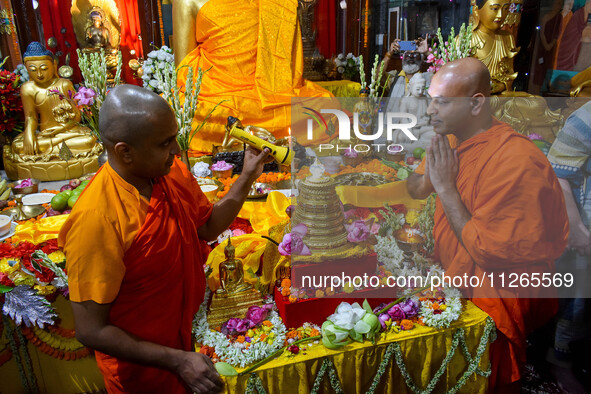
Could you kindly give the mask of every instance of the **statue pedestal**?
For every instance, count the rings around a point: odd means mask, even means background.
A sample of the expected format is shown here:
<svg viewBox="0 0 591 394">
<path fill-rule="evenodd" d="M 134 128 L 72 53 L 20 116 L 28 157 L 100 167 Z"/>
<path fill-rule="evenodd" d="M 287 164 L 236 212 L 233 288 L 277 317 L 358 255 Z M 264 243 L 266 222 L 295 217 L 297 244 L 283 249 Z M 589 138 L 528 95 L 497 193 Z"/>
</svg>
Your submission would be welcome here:
<svg viewBox="0 0 591 394">
<path fill-rule="evenodd" d="M 244 318 L 247 311 L 250 306 L 261 306 L 263 303 L 263 299 L 261 294 L 258 290 L 251 288 L 240 292 L 226 295 L 214 293 L 207 318 L 210 327 L 215 328 L 219 327 L 226 321 L 231 318 Z"/>
<path fill-rule="evenodd" d="M 16 161 L 7 154 L 7 149 L 10 150 L 10 146 L 5 146 L 3 156 L 5 170 L 8 178 L 14 180 L 30 178 L 38 179 L 41 181 L 49 181 L 66 180 L 80 177 L 86 174 L 92 173 L 97 171 L 99 167 L 97 156 L 93 156 L 84 158 L 75 158 L 68 161 L 60 160 L 30 162 Z"/>
</svg>

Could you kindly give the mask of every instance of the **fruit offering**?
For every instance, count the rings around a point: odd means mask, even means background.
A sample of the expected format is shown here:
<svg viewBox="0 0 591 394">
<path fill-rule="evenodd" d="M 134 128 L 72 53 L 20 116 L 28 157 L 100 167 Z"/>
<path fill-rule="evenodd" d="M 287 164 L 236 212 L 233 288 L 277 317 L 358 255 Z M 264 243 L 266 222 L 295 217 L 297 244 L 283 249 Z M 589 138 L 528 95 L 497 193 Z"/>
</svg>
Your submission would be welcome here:
<svg viewBox="0 0 591 394">
<path fill-rule="evenodd" d="M 81 181 L 77 179 L 75 180 L 71 180 L 69 184 L 65 185 L 61 188 L 59 193 L 54 196 L 51 201 L 51 208 L 55 211 L 62 212 L 72 208 L 75 204 L 77 202 L 78 198 L 90 181 L 88 180 Z"/>
</svg>

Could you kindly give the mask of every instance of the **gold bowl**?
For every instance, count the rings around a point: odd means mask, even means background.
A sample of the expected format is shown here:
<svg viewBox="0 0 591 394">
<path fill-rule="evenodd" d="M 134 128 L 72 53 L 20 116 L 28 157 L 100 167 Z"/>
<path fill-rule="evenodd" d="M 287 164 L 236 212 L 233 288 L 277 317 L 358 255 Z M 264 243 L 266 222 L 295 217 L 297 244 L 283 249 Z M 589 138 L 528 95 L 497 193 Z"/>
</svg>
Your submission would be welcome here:
<svg viewBox="0 0 591 394">
<path fill-rule="evenodd" d="M 40 180 L 31 178 L 32 184 L 31 186 L 23 187 L 18 187 L 25 181 L 23 180 L 19 180 L 10 184 L 9 186 L 10 186 L 14 195 L 21 194 L 25 195 L 35 193 L 39 192 L 38 191 L 39 184 Z"/>
<path fill-rule="evenodd" d="M 403 252 L 408 253 L 416 252 L 421 246 L 424 242 L 423 236 L 412 230 L 400 229 L 394 233 L 394 237 L 399 247 Z"/>
<path fill-rule="evenodd" d="M 221 171 L 217 170 L 212 170 L 213 176 L 217 178 L 228 178 L 232 176 L 232 174 L 233 168 L 229 168 L 231 169 Z"/>
<path fill-rule="evenodd" d="M 213 179 L 198 177 L 196 179 L 206 197 L 211 201 L 216 197 L 218 191 L 222 190 L 224 186 L 220 181 Z"/>
</svg>

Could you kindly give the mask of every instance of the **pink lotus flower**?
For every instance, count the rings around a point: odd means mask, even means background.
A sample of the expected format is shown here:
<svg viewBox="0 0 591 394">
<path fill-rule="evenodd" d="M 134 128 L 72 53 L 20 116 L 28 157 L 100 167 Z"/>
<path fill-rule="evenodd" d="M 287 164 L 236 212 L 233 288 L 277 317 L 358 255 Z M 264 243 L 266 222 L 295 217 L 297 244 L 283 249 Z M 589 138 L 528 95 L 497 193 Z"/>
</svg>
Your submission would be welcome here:
<svg viewBox="0 0 591 394">
<path fill-rule="evenodd" d="M 246 313 L 245 318 L 249 323 L 249 328 L 252 328 L 260 324 L 264 321 L 272 307 L 270 304 L 268 304 L 261 307 L 256 306 L 252 306 L 248 309 Z"/>
<path fill-rule="evenodd" d="M 528 136 L 529 139 L 533 141 L 536 140 L 543 140 L 543 138 L 540 134 L 536 133 L 530 133 Z"/>
<path fill-rule="evenodd" d="M 291 204 L 293 205 L 289 205 L 286 209 L 286 211 L 285 211 L 289 218 L 290 216 L 290 219 L 292 215 L 295 210 L 295 205 Z"/>
<path fill-rule="evenodd" d="M 279 253 L 285 256 L 296 255 L 311 255 L 310 249 L 304 244 L 303 239 L 307 232 L 307 226 L 304 224 L 300 224 L 292 228 L 291 233 L 285 234 L 282 241 L 278 247 Z"/>
<path fill-rule="evenodd" d="M 400 320 L 405 319 L 406 316 L 404 312 L 399 304 L 395 304 L 391 309 L 387 311 L 388 316 L 389 315 L 392 320 Z"/>
<path fill-rule="evenodd" d="M 378 319 L 383 329 L 387 328 L 385 322 L 389 320 L 390 320 L 390 316 L 386 313 L 384 313 L 380 315 Z"/>
<path fill-rule="evenodd" d="M 358 157 L 358 153 L 354 150 L 350 148 L 348 148 L 343 151 L 343 156 L 346 157 L 350 158 L 354 158 Z"/>
<path fill-rule="evenodd" d="M 351 242 L 358 243 L 367 240 L 370 234 L 370 230 L 366 223 L 362 220 L 358 220 L 349 225 L 346 225 L 346 229 L 348 233 L 347 239 Z"/>
<path fill-rule="evenodd" d="M 433 63 L 435 60 L 435 56 L 433 54 L 429 54 L 426 60 L 427 63 Z"/>
<path fill-rule="evenodd" d="M 79 91 L 74 95 L 74 99 L 77 100 L 79 105 L 86 105 L 90 106 L 94 104 L 94 98 L 96 94 L 91 88 L 81 87 L 80 87 Z"/>
<path fill-rule="evenodd" d="M 419 303 L 412 299 L 408 299 L 398 304 L 400 305 L 400 309 L 404 312 L 405 316 L 407 319 L 409 318 L 417 315 L 419 311 Z"/>
</svg>

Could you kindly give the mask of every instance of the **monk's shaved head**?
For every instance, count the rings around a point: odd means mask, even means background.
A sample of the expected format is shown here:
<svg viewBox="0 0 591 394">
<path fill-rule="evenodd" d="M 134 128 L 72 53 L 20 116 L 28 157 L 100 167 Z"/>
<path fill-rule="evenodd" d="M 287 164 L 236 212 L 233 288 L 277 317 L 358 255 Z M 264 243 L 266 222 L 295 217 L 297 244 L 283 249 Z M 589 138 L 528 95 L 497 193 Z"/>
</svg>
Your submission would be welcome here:
<svg viewBox="0 0 591 394">
<path fill-rule="evenodd" d="M 456 60 L 445 64 L 433 77 L 432 84 L 438 84 L 445 85 L 446 97 L 470 97 L 475 94 L 480 93 L 485 96 L 490 96 L 490 74 L 488 68 L 479 60 L 475 58 L 469 57 Z"/>
<path fill-rule="evenodd" d="M 133 85 L 118 85 L 109 92 L 100 110 L 99 117 L 99 129 L 102 141 L 108 149 L 119 142 L 124 142 L 131 145 L 136 145 L 152 133 L 160 131 L 154 128 L 155 120 L 163 118 L 174 119 L 174 115 L 170 107 L 164 99 L 150 90 Z"/>
</svg>

